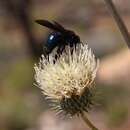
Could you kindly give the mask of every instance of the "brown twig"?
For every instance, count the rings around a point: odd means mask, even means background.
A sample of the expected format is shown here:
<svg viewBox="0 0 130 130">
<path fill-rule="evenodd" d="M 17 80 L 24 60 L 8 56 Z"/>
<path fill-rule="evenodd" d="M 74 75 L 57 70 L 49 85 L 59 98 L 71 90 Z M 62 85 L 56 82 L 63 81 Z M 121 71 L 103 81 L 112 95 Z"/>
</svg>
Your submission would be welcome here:
<svg viewBox="0 0 130 130">
<path fill-rule="evenodd" d="M 106 4 L 108 7 L 108 8 L 116 22 L 125 40 L 129 48 L 130 48 L 130 35 L 121 17 L 117 11 L 116 7 L 115 6 L 112 1 L 113 0 L 105 0 Z"/>
<path fill-rule="evenodd" d="M 91 129 L 92 130 L 100 130 L 94 126 L 93 123 L 91 123 L 89 119 L 87 117 L 86 113 L 84 111 L 82 114 L 81 112 L 81 117 L 84 121 Z"/>
</svg>

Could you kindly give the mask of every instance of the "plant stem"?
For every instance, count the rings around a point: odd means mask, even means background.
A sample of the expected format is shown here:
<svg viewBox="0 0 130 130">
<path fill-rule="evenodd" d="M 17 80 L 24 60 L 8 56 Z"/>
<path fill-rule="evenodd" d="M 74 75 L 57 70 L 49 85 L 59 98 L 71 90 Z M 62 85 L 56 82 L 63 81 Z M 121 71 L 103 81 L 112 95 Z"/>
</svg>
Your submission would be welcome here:
<svg viewBox="0 0 130 130">
<path fill-rule="evenodd" d="M 111 13 L 117 24 L 126 42 L 129 48 L 130 48 L 130 35 L 122 19 L 117 11 L 116 7 L 115 6 L 112 1 L 113 0 L 104 0 L 106 3 L 108 7 L 109 11 L 111 11 Z"/>
<path fill-rule="evenodd" d="M 87 117 L 86 113 L 84 112 L 82 112 L 81 115 L 81 117 L 88 126 L 93 130 L 97 130 L 99 129 L 95 127 L 90 121 Z"/>
</svg>

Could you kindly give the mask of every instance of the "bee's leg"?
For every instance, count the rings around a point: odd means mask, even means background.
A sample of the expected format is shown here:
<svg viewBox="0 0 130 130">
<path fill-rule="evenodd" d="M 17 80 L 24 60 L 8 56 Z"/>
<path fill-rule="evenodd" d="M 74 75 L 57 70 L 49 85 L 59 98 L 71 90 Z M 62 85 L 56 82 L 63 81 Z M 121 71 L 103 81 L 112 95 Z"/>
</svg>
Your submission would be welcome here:
<svg viewBox="0 0 130 130">
<path fill-rule="evenodd" d="M 77 44 L 75 43 L 71 44 L 69 44 L 70 48 L 70 49 L 71 55 L 75 49 L 76 51 L 76 48 Z"/>
<path fill-rule="evenodd" d="M 60 59 L 60 57 L 62 54 L 65 48 L 65 45 L 60 45 L 62 46 L 59 46 L 56 52 L 54 63 L 56 62 L 59 57 Z"/>
<path fill-rule="evenodd" d="M 45 58 L 49 61 L 49 54 L 52 52 L 48 49 L 50 48 L 47 48 L 44 44 L 43 49 L 43 54 Z"/>
<path fill-rule="evenodd" d="M 46 58 L 49 62 L 49 55 L 50 54 L 46 55 Z"/>
<path fill-rule="evenodd" d="M 44 57 L 49 61 L 49 53 L 43 53 Z"/>
<path fill-rule="evenodd" d="M 65 45 L 63 45 L 60 47 L 59 56 L 62 55 L 62 54 L 65 49 Z"/>
</svg>

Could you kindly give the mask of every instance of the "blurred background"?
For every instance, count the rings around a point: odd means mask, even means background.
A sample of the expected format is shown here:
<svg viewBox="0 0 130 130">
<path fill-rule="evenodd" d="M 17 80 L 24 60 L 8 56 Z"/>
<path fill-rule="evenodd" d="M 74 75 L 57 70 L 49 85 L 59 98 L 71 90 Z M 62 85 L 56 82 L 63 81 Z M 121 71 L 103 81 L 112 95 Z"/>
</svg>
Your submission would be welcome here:
<svg viewBox="0 0 130 130">
<path fill-rule="evenodd" d="M 100 66 L 97 74 L 96 87 L 99 92 L 97 99 L 97 105 L 89 112 L 89 117 L 97 127 L 103 130 L 130 130 L 130 116 L 129 112 L 130 108 L 130 53 L 120 33 L 103 0 L 52 0 L 0 0 L 0 130 L 86 130 L 86 126 L 82 120 L 78 118 L 74 118 L 70 120 L 62 120 L 57 117 L 54 112 L 49 110 L 48 104 L 44 99 L 39 89 L 33 85 L 34 81 L 33 77 L 34 73 L 33 67 L 42 53 L 42 46 L 45 42 L 49 30 L 35 23 L 34 20 L 39 19 L 55 20 L 64 25 L 64 27 L 74 30 L 81 38 L 83 42 L 88 44 L 92 49 L 95 54 L 100 60 Z M 129 31 L 130 29 L 130 0 L 113 0 Z"/>
</svg>

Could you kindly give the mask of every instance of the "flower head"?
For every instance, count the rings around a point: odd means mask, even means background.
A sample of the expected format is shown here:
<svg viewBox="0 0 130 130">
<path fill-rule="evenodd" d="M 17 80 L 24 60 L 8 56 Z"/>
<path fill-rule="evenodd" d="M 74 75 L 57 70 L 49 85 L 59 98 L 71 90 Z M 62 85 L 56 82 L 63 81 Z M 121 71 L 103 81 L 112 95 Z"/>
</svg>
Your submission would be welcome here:
<svg viewBox="0 0 130 130">
<path fill-rule="evenodd" d="M 96 60 L 94 55 L 91 50 L 92 49 L 88 49 L 88 45 L 86 44 L 79 44 L 72 52 L 70 48 L 71 47 L 66 47 L 65 51 L 62 54 L 58 60 L 54 63 L 54 58 L 53 54 L 49 54 L 49 59 L 50 60 L 46 59 L 43 55 L 38 65 L 35 65 L 35 79 L 38 86 L 43 92 L 45 96 L 51 100 L 53 104 L 58 110 L 62 110 L 64 113 L 72 115 L 79 114 L 83 111 L 88 111 L 88 109 L 92 103 L 91 99 L 93 95 L 91 89 L 92 91 L 93 84 L 96 74 L 98 62 Z"/>
</svg>

